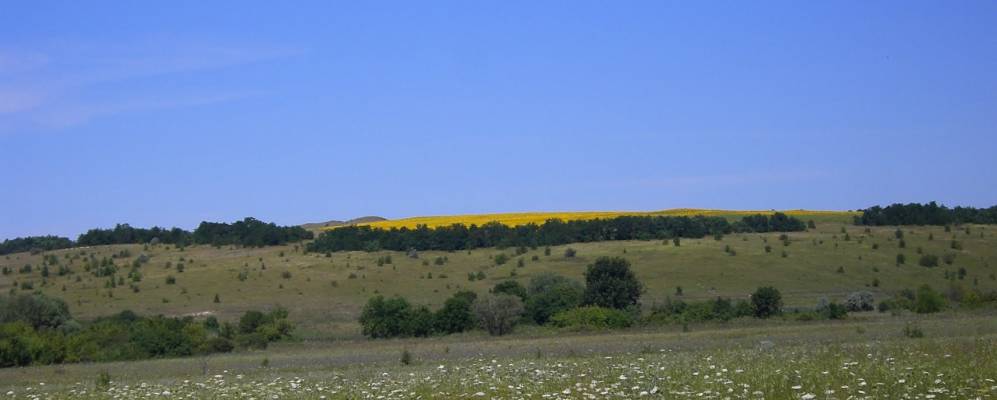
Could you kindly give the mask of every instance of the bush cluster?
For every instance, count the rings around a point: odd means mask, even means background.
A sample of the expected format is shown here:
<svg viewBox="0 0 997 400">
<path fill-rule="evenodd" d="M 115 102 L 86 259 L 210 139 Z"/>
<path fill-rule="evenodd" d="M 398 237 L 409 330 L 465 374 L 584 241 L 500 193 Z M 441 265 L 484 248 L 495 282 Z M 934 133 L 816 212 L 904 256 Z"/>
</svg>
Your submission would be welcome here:
<svg viewBox="0 0 997 400">
<path fill-rule="evenodd" d="M 144 317 L 128 311 L 82 323 L 72 319 L 64 302 L 37 294 L 0 299 L 0 367 L 51 364 L 55 363 L 119 361 L 197 355 L 231 351 L 236 347 L 263 348 L 269 343 L 289 336 L 293 326 L 287 321 L 287 312 L 281 309 L 266 313 L 250 310 L 240 319 L 238 329 L 230 323 L 219 324 L 213 316 L 201 322 L 191 317 L 175 318 L 160 316 Z"/>
</svg>

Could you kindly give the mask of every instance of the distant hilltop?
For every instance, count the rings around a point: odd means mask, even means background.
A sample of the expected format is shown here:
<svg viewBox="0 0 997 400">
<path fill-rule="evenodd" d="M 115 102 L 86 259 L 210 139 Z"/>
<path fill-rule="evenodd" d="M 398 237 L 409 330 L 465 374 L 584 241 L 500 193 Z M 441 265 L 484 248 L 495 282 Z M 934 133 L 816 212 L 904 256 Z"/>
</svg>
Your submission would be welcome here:
<svg viewBox="0 0 997 400">
<path fill-rule="evenodd" d="M 339 226 L 362 225 L 384 221 L 388 219 L 377 216 L 364 216 L 344 221 L 338 220 L 333 220 L 322 222 L 301 224 L 302 227 L 309 230 L 314 230 L 326 228 L 330 228 Z"/>
</svg>

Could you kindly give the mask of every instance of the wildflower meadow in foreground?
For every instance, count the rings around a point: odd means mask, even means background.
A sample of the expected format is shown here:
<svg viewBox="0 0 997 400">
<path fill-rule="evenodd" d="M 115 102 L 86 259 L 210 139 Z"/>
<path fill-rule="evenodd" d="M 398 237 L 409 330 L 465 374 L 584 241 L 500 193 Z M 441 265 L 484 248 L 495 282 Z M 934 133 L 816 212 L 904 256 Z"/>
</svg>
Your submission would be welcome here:
<svg viewBox="0 0 997 400">
<path fill-rule="evenodd" d="M 109 387 L 97 390 L 92 383 L 81 383 L 54 391 L 47 391 L 44 383 L 5 393 L 6 398 L 42 399 L 87 398 L 112 399 L 176 398 L 183 399 L 354 399 L 468 398 L 537 399 L 663 398 L 720 399 L 974 399 L 993 398 L 997 392 L 994 345 L 989 340 L 947 345 L 829 346 L 708 352 L 679 352 L 666 349 L 615 356 L 506 360 L 483 358 L 452 363 L 422 364 L 410 366 L 371 366 L 340 370 L 308 371 L 295 376 L 267 370 L 248 376 L 228 372 L 198 379 L 189 379 L 170 384 L 112 382 Z"/>
</svg>

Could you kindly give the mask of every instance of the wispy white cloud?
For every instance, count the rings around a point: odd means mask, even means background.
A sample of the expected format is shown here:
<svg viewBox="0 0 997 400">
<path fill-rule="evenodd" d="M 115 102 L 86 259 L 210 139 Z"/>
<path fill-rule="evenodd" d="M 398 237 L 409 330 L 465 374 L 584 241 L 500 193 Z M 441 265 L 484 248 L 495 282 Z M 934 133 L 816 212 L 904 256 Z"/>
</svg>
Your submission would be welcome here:
<svg viewBox="0 0 997 400">
<path fill-rule="evenodd" d="M 60 43 L 29 51 L 0 47 L 0 114 L 4 120 L 0 128 L 23 124 L 46 128 L 64 128 L 86 123 L 92 119 L 130 112 L 200 106 L 225 102 L 262 94 L 256 88 L 202 87 L 184 89 L 156 90 L 160 86 L 143 84 L 156 79 L 167 79 L 176 74 L 206 74 L 255 63 L 293 56 L 301 53 L 301 49 L 267 46 L 246 46 L 205 44 L 198 41 L 158 40 L 132 41 L 103 45 L 96 44 Z M 113 96 L 103 93 L 108 84 L 115 87 Z M 140 83 L 132 87 L 118 83 Z"/>
<path fill-rule="evenodd" d="M 251 97 L 261 94 L 258 92 L 221 92 L 217 93 L 203 93 L 154 99 L 139 99 L 135 98 L 125 101 L 115 101 L 96 104 L 72 104 L 65 106 L 54 106 L 36 114 L 34 121 L 46 127 L 57 128 L 64 128 L 81 124 L 96 118 L 105 117 L 124 113 L 174 109 L 209 105 L 227 102 Z"/>
</svg>

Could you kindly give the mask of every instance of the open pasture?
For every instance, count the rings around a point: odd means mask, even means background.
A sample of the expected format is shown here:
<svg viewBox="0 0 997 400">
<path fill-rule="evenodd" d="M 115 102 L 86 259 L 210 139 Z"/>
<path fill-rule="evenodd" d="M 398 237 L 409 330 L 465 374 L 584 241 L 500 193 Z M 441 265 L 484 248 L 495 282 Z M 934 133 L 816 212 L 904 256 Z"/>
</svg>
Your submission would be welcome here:
<svg viewBox="0 0 997 400">
<path fill-rule="evenodd" d="M 841 302 L 850 291 L 869 290 L 880 300 L 902 289 L 927 284 L 944 291 L 953 286 L 997 291 L 997 232 L 986 226 L 964 226 L 946 232 L 944 227 L 904 227 L 903 248 L 892 227 L 858 227 L 841 219 L 818 222 L 816 229 L 788 234 L 784 243 L 777 234 L 733 234 L 721 238 L 683 239 L 678 247 L 669 241 L 617 241 L 573 244 L 545 249 L 490 248 L 452 252 L 424 251 L 415 259 L 403 252 L 347 252 L 327 254 L 304 253 L 300 245 L 255 248 L 196 246 L 180 249 L 170 246 L 116 245 L 62 250 L 33 255 L 24 253 L 0 257 L 0 265 L 13 271 L 0 277 L 0 290 L 11 293 L 35 290 L 66 299 L 74 315 L 85 319 L 130 309 L 141 314 L 189 315 L 213 315 L 229 320 L 248 309 L 264 309 L 278 304 L 288 308 L 300 336 L 310 339 L 353 338 L 360 336 L 356 318 L 367 299 L 377 294 L 403 296 L 416 303 L 437 307 L 454 292 L 461 290 L 484 292 L 503 280 L 514 279 L 524 283 L 537 274 L 550 271 L 581 280 L 586 266 L 599 256 L 627 257 L 646 289 L 641 302 L 648 307 L 669 297 L 695 301 L 723 296 L 741 300 L 758 286 L 771 285 L 780 289 L 789 307 L 813 307 L 822 296 Z M 84 271 L 84 260 L 92 256 L 97 260 L 108 258 L 118 265 L 113 288 L 108 279 Z M 139 268 L 140 281 L 127 277 L 131 263 L 144 254 L 149 260 Z M 937 268 L 917 265 L 922 254 L 937 255 L 940 259 Z M 48 277 L 42 277 L 45 256 L 59 264 L 48 266 Z M 568 247 L 578 250 L 576 257 L 564 257 Z M 505 263 L 497 264 L 498 254 L 509 256 Z M 905 263 L 897 265 L 897 254 L 904 254 Z M 32 265 L 31 272 L 17 272 L 26 265 Z M 60 266 L 67 272 L 59 276 Z"/>
</svg>

